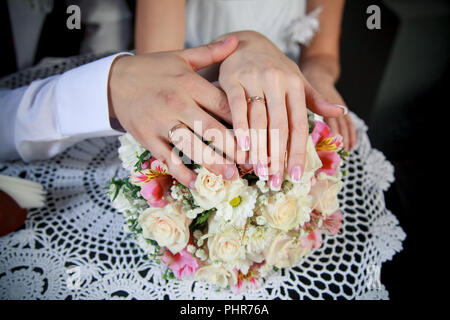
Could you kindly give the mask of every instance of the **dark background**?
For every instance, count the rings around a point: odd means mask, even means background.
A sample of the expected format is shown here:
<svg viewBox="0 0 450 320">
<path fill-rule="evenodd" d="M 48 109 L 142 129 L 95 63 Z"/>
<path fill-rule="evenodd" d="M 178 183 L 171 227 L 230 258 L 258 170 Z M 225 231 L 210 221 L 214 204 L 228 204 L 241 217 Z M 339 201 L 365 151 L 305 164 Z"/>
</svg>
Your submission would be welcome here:
<svg viewBox="0 0 450 320">
<path fill-rule="evenodd" d="M 446 96 L 449 89 L 450 17 L 450 2 L 445 0 L 373 0 L 347 0 L 343 18 L 341 49 L 341 60 L 342 74 L 337 86 L 348 106 L 368 124 L 372 145 L 383 152 L 395 167 L 395 181 L 386 193 L 386 205 L 398 218 L 407 235 L 403 251 L 393 257 L 393 261 L 383 264 L 381 277 L 390 294 L 391 299 L 416 298 L 419 292 L 426 293 L 432 277 L 440 274 L 433 269 L 441 263 L 435 254 L 440 214 L 447 213 L 431 208 L 435 194 L 433 178 L 440 175 L 438 166 L 446 165 L 432 160 L 437 149 L 439 156 L 446 148 L 445 136 L 438 134 L 439 119 L 449 104 Z M 46 56 L 70 56 L 78 54 L 80 42 L 83 36 L 83 30 L 72 30 L 54 27 L 65 23 L 67 16 L 65 10 L 67 6 L 64 2 L 56 0 L 54 10 L 46 19 L 36 56 L 36 63 Z M 377 4 L 381 9 L 381 30 L 369 30 L 366 26 L 367 6 Z M 15 71 L 14 63 L 3 63 L 0 76 Z M 5 31 L 9 22 L 5 19 L 0 19 L 0 27 Z M 430 148 L 434 142 L 442 142 L 439 149 Z M 0 11 L 5 10 L 5 0 L 0 0 Z M 134 1 L 128 1 L 131 11 L 134 12 Z"/>
</svg>

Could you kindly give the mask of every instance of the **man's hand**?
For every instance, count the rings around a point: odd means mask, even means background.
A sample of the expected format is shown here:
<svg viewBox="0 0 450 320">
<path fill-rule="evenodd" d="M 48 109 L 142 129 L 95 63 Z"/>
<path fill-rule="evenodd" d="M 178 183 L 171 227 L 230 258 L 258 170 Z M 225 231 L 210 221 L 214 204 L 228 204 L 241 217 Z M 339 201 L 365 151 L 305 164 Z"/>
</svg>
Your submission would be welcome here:
<svg viewBox="0 0 450 320">
<path fill-rule="evenodd" d="M 132 135 L 157 158 L 167 165 L 171 174 L 183 184 L 192 188 L 197 175 L 185 166 L 178 157 L 178 153 L 170 146 L 171 142 L 189 158 L 228 180 L 232 180 L 238 178 L 238 170 L 233 162 L 245 161 L 245 152 L 236 151 L 234 136 L 215 117 L 230 121 L 229 107 L 225 94 L 219 89 L 197 74 L 196 71 L 223 60 L 235 50 L 239 41 L 234 35 L 222 41 L 186 50 L 131 56 L 124 56 L 117 59 L 111 69 L 109 84 L 109 94 L 110 116 L 117 118 L 124 129 Z M 212 144 L 224 152 L 226 156 L 221 156 L 201 141 L 200 136 L 209 141 L 214 139 L 206 135 L 213 131 L 218 132 L 227 143 L 223 146 L 222 141 L 214 140 Z M 186 126 L 179 126 L 175 134 L 180 138 L 176 141 L 168 141 L 168 131 L 180 123 Z M 201 126 L 195 125 L 196 120 L 201 122 Z"/>
</svg>

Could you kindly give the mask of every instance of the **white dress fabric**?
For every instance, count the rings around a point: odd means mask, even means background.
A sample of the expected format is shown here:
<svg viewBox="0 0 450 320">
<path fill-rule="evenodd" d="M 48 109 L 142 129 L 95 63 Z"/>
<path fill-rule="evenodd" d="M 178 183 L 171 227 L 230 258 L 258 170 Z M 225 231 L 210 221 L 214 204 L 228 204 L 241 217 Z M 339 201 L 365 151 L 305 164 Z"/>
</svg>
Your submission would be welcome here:
<svg viewBox="0 0 450 320">
<path fill-rule="evenodd" d="M 319 27 L 318 17 L 320 9 L 306 14 L 306 0 L 186 0 L 186 46 L 193 47 L 211 42 L 221 35 L 230 32 L 245 30 L 252 30 L 262 33 L 278 46 L 280 50 L 293 59 L 297 59 L 300 51 L 299 43 L 307 44 Z"/>
<path fill-rule="evenodd" d="M 22 161 L 0 162 L 0 174 L 23 177 L 41 183 L 47 191 L 47 207 L 30 210 L 23 229 L 0 238 L 0 299 L 227 299 L 388 299 L 388 293 L 380 278 L 382 264 L 401 250 L 405 235 L 396 218 L 385 206 L 383 193 L 393 181 L 393 168 L 381 152 L 372 149 L 364 122 L 352 114 L 358 136 L 358 144 L 343 167 L 349 173 L 344 178 L 344 187 L 339 196 L 340 206 L 344 215 L 342 230 L 337 236 L 325 236 L 322 247 L 308 255 L 295 267 L 271 276 L 262 288 L 236 295 L 229 290 L 218 291 L 206 282 L 163 280 L 164 268 L 153 261 L 146 259 L 134 240 L 123 231 L 124 217 L 111 206 L 105 189 L 112 176 L 124 177 L 127 173 L 122 167 L 116 151 L 119 145 L 117 137 L 98 138 L 82 141 L 50 160 L 26 164 Z M 0 86 L 6 86 L 12 89 L 26 84 L 36 77 L 64 71 L 69 67 L 87 61 L 83 56 L 79 61 L 70 59 L 42 68 L 19 73 L 0 81 Z"/>
</svg>

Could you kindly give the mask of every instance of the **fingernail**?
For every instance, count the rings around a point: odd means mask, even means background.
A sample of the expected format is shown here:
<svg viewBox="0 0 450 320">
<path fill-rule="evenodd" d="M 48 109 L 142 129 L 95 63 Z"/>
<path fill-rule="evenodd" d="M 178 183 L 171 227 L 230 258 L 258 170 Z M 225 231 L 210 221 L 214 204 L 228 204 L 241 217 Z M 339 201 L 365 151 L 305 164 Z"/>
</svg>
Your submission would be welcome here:
<svg viewBox="0 0 450 320">
<path fill-rule="evenodd" d="M 189 188 L 193 190 L 197 189 L 195 187 L 195 179 L 193 182 L 192 180 L 189 184 Z"/>
<path fill-rule="evenodd" d="M 336 104 L 334 105 L 344 110 L 344 115 L 347 115 L 348 113 L 348 108 L 346 106 L 338 104 Z"/>
<path fill-rule="evenodd" d="M 256 170 L 256 174 L 263 180 L 267 180 L 268 178 L 268 168 L 267 164 L 264 164 L 260 162 L 261 163 L 258 163 Z"/>
<path fill-rule="evenodd" d="M 291 169 L 291 178 L 294 183 L 296 183 L 300 182 L 302 176 L 303 170 L 301 166 L 295 166 L 295 167 Z"/>
<path fill-rule="evenodd" d="M 249 151 L 250 149 L 250 140 L 248 136 L 243 136 L 239 138 L 239 144 L 243 152 L 244 151 Z"/>
<path fill-rule="evenodd" d="M 234 166 L 230 166 L 225 170 L 225 174 L 224 175 L 226 180 L 231 180 L 235 174 L 236 170 L 236 167 Z"/>
<path fill-rule="evenodd" d="M 279 172 L 272 177 L 270 184 L 270 189 L 274 191 L 279 191 L 281 188 L 282 181 L 281 180 L 281 175 Z"/>
</svg>

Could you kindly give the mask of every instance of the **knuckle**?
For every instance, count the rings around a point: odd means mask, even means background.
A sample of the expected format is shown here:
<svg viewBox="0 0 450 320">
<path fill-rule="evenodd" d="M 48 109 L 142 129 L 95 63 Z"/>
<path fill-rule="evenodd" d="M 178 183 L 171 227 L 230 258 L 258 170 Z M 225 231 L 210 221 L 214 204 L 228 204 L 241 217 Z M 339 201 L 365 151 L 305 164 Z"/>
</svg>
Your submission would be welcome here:
<svg viewBox="0 0 450 320">
<path fill-rule="evenodd" d="M 162 100 L 163 104 L 167 106 L 177 108 L 181 108 L 185 106 L 185 102 L 183 100 L 175 90 L 167 89 L 162 89 L 157 92 L 157 97 L 161 100 Z"/>
<path fill-rule="evenodd" d="M 229 104 L 230 102 L 230 108 L 234 109 L 232 110 L 238 112 L 243 112 L 245 106 L 244 101 L 242 96 L 237 94 L 232 94 L 230 97 Z"/>
<path fill-rule="evenodd" d="M 247 82 L 251 83 L 256 81 L 258 77 L 257 71 L 255 69 L 251 68 L 245 68 L 240 71 L 239 72 L 238 77 L 240 80 L 241 78 L 243 82 Z"/>
<path fill-rule="evenodd" d="M 267 80 L 274 81 L 280 81 L 283 74 L 283 72 L 280 68 L 272 66 L 264 70 L 263 74 L 263 78 Z"/>
<path fill-rule="evenodd" d="M 291 86 L 296 89 L 302 89 L 304 86 L 303 80 L 299 75 L 295 73 L 291 73 L 288 77 L 288 80 Z"/>
</svg>

